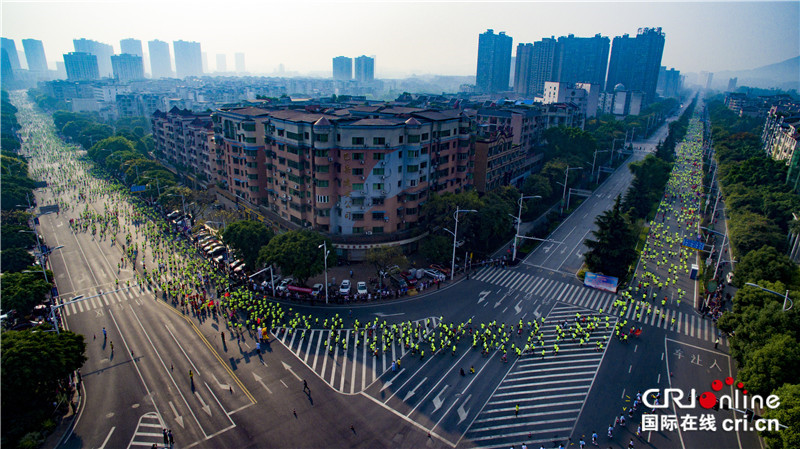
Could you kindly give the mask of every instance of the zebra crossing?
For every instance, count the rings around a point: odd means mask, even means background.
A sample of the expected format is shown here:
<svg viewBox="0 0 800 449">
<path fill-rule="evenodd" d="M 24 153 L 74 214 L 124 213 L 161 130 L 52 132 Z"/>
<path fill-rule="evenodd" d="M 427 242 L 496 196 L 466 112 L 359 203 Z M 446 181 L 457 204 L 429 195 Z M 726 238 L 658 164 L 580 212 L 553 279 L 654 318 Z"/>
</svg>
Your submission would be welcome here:
<svg viewBox="0 0 800 449">
<path fill-rule="evenodd" d="M 596 311 L 602 310 L 623 320 L 628 320 L 629 324 L 654 326 L 668 331 L 672 331 L 710 342 L 714 342 L 718 334 L 712 322 L 701 317 L 692 312 L 685 312 L 674 307 L 666 307 L 655 306 L 650 303 L 638 301 L 624 309 L 614 308 L 614 302 L 619 298 L 615 294 L 578 285 L 532 275 L 514 270 L 491 267 L 487 267 L 478 272 L 473 279 L 512 289 L 516 289 L 528 295 L 553 299 Z M 674 317 L 675 323 L 671 324 Z M 641 307 L 636 309 L 637 304 Z"/>
<path fill-rule="evenodd" d="M 582 348 L 579 343 L 566 340 L 558 340 L 559 352 L 554 357 L 550 351 L 543 359 L 535 353 L 518 359 L 466 432 L 464 439 L 480 447 L 493 448 L 515 447 L 524 442 L 530 447 L 553 447 L 567 440 L 577 420 L 606 350 L 597 351 L 596 341 L 606 342 L 612 334 L 616 320 L 611 318 L 608 328 L 601 327 L 593 332 L 590 338 Z M 544 346 L 551 349 L 556 341 L 555 327 L 565 320 L 572 322 L 576 313 L 587 314 L 585 308 L 558 302 L 548 316 L 541 330 L 546 337 Z M 517 404 L 520 410 L 516 414 Z"/>
<path fill-rule="evenodd" d="M 150 448 L 153 447 L 165 448 L 163 432 L 164 426 L 161 420 L 157 414 L 152 411 L 141 416 L 135 431 L 129 444 L 128 449 L 140 447 Z"/>
<path fill-rule="evenodd" d="M 135 301 L 143 296 L 140 285 L 134 285 L 129 287 L 125 287 L 118 290 L 102 293 L 97 293 L 95 297 L 90 297 L 84 300 L 80 300 L 62 307 L 64 316 L 71 316 L 77 314 L 91 311 L 100 308 L 126 302 Z M 144 290 L 147 292 L 153 292 L 149 287 Z"/>
<path fill-rule="evenodd" d="M 362 326 L 358 333 L 351 329 L 340 329 L 333 331 L 329 329 L 294 329 L 281 327 L 272 329 L 273 335 L 305 365 L 334 390 L 347 394 L 355 394 L 364 390 L 386 371 L 392 368 L 392 363 L 403 358 L 410 351 L 396 338 L 387 344 L 386 350 L 377 350 L 377 355 L 370 348 L 370 342 L 379 341 L 377 332 L 364 331 Z M 440 319 L 432 317 L 427 319 L 412 321 L 414 327 L 419 325 L 424 327 L 424 331 L 415 342 L 421 342 L 424 337 L 438 327 Z M 340 343 L 333 344 L 337 337 Z"/>
</svg>

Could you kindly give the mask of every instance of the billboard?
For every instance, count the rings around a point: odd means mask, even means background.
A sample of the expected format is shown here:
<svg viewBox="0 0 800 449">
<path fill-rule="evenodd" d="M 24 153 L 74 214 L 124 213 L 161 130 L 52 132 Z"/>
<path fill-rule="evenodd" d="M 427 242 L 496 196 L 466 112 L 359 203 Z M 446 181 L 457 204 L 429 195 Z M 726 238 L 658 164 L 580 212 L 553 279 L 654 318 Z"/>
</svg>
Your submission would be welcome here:
<svg viewBox="0 0 800 449">
<path fill-rule="evenodd" d="M 586 272 L 584 282 L 585 286 L 614 293 L 616 293 L 618 285 L 618 278 L 614 277 L 597 274 L 590 272 Z"/>
</svg>

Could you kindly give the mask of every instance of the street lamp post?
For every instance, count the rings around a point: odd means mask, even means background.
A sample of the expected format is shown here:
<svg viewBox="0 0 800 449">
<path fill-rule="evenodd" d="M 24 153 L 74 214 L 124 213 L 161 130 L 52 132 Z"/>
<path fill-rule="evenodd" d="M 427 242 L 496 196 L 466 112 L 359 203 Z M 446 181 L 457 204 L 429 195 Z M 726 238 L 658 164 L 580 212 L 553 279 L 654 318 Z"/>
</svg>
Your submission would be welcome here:
<svg viewBox="0 0 800 449">
<path fill-rule="evenodd" d="M 717 279 L 716 278 L 721 260 L 722 253 L 724 249 L 727 238 L 727 232 L 723 234 L 717 231 L 704 227 L 700 227 L 700 228 L 718 235 L 722 235 L 723 237 L 722 245 L 721 245 L 718 256 L 718 259 L 716 263 L 713 279 Z"/>
<path fill-rule="evenodd" d="M 518 213 L 516 227 L 516 233 L 514 239 L 513 246 L 512 261 L 516 260 L 516 256 L 517 250 L 518 240 L 520 232 L 521 215 L 522 209 L 522 204 L 524 199 L 530 199 L 537 198 L 541 199 L 541 196 L 537 195 L 525 196 L 521 195 L 518 201 Z"/>
<path fill-rule="evenodd" d="M 323 241 L 323 243 L 317 247 L 323 249 L 324 272 L 325 286 L 325 294 L 326 304 L 328 304 L 329 297 L 328 294 L 328 288 L 327 265 L 327 259 L 329 252 L 327 249 L 327 241 Z"/>
<path fill-rule="evenodd" d="M 759 285 L 752 283 L 746 283 L 746 285 L 758 288 L 762 290 L 784 298 L 784 301 L 782 311 L 785 312 L 789 310 L 793 307 L 793 301 L 788 295 L 790 290 L 786 290 L 785 295 L 765 288 Z M 786 307 L 788 301 L 790 307 Z"/>
<path fill-rule="evenodd" d="M 594 152 L 593 160 L 592 165 L 592 177 L 594 177 L 595 167 L 596 161 L 596 157 L 598 153 L 602 153 L 609 152 L 609 150 L 605 150 L 599 151 L 596 149 Z M 599 181 L 599 169 L 598 171 L 596 183 L 600 182 Z"/>
<path fill-rule="evenodd" d="M 563 215 L 566 197 L 567 184 L 568 180 L 568 172 L 571 170 L 581 170 L 584 168 L 582 167 L 570 167 L 568 165 L 565 171 L 565 180 L 563 185 L 563 189 L 561 207 L 560 215 Z"/>
<path fill-rule="evenodd" d="M 42 271 L 45 281 L 49 283 L 45 265 L 46 263 L 44 257 L 45 253 L 46 252 L 42 251 L 40 241 L 38 236 L 38 232 L 34 231 L 24 230 L 20 230 L 17 232 L 24 233 L 32 233 L 36 236 L 38 257 Z M 47 254 L 51 253 L 51 252 L 64 247 L 62 244 L 47 251 Z"/>
<path fill-rule="evenodd" d="M 468 213 L 473 212 L 477 212 L 477 210 L 462 210 L 457 207 L 456 211 L 454 212 L 455 226 L 453 234 L 453 248 L 451 266 L 451 270 L 450 277 L 452 281 L 454 277 L 455 265 L 455 257 L 457 240 L 458 218 L 458 214 L 461 212 Z"/>
<path fill-rule="evenodd" d="M 623 140 L 623 145 L 625 141 L 625 139 L 621 138 L 616 138 L 612 140 L 611 159 L 612 165 L 614 160 L 615 142 L 619 140 Z"/>
</svg>

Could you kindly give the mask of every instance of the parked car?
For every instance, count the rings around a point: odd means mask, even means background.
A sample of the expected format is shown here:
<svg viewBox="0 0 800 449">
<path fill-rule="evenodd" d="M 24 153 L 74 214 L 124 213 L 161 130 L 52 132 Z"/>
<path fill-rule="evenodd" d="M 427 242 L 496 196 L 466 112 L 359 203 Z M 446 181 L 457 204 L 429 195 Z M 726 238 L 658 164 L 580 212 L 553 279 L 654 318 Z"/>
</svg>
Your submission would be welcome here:
<svg viewBox="0 0 800 449">
<path fill-rule="evenodd" d="M 174 210 L 166 216 L 167 220 L 171 221 L 177 218 L 181 215 L 181 212 L 178 210 Z"/>
<path fill-rule="evenodd" d="M 339 293 L 343 295 L 349 295 L 350 293 L 351 288 L 351 284 L 350 280 L 346 279 L 341 282 L 339 290 Z"/>
<path fill-rule="evenodd" d="M 324 285 L 320 283 L 318 283 L 313 285 L 312 290 L 312 296 L 317 297 L 324 292 Z"/>
<path fill-rule="evenodd" d="M 291 277 L 287 277 L 282 280 L 280 284 L 276 288 L 277 291 L 282 292 L 287 291 L 289 285 L 295 280 Z"/>
<path fill-rule="evenodd" d="M 361 281 L 357 283 L 357 294 L 362 295 L 366 295 L 368 292 L 366 282 Z"/>
<path fill-rule="evenodd" d="M 450 270 L 449 269 L 437 264 L 432 264 L 428 267 L 434 269 L 442 273 L 446 276 L 449 276 L 450 272 Z"/>
<path fill-rule="evenodd" d="M 398 275 L 391 275 L 389 277 L 392 283 L 396 285 L 397 287 L 402 288 L 407 288 L 408 286 L 407 282 L 401 277 Z"/>
<path fill-rule="evenodd" d="M 445 280 L 446 276 L 441 272 L 435 269 L 429 269 L 431 268 L 422 270 L 424 275 L 425 275 L 435 280 L 439 280 L 440 281 Z"/>
<path fill-rule="evenodd" d="M 413 286 L 417 284 L 417 279 L 412 275 L 408 272 L 403 272 L 399 274 L 407 283 Z"/>
</svg>

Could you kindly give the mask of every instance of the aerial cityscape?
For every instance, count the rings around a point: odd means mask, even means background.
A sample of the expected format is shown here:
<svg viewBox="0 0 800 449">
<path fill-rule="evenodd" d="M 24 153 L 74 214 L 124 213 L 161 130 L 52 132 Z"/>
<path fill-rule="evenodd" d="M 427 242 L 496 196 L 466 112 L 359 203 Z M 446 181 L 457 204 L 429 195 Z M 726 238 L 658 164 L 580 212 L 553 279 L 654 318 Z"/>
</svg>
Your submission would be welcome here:
<svg viewBox="0 0 800 449">
<path fill-rule="evenodd" d="M 800 447 L 800 321 L 794 301 L 800 297 L 800 6 L 797 2 L 375 2 L 3 2 L 0 56 L 2 132 L 0 164 L 0 334 L 1 446 L 12 448 L 527 448 L 787 449 Z"/>
</svg>

